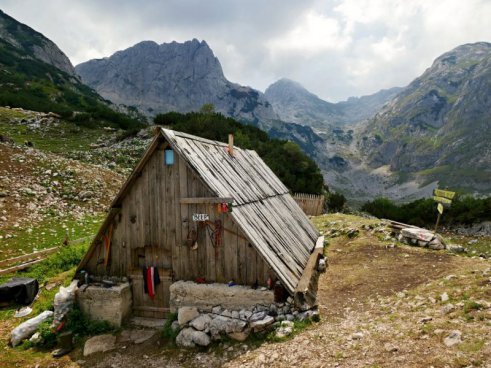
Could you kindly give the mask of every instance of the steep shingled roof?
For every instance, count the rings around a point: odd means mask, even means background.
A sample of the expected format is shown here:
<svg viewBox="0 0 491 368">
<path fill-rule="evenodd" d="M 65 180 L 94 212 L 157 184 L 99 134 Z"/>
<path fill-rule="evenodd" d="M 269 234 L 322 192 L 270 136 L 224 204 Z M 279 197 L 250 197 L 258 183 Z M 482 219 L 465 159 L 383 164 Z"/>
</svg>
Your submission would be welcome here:
<svg viewBox="0 0 491 368">
<path fill-rule="evenodd" d="M 276 273 L 286 288 L 293 293 L 300 279 L 319 236 L 318 232 L 291 196 L 288 190 L 255 151 L 245 150 L 235 147 L 233 156 L 229 155 L 225 143 L 208 140 L 187 134 L 165 129 L 160 130 L 172 147 L 192 168 L 218 197 L 230 197 L 234 199 L 232 217 L 253 245 Z"/>
</svg>

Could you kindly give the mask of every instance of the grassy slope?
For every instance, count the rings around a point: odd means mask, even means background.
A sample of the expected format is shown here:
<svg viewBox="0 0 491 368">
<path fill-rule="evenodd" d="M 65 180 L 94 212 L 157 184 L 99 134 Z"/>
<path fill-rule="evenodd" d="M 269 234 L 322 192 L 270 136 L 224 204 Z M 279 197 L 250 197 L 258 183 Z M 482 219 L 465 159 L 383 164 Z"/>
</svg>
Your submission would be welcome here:
<svg viewBox="0 0 491 368">
<path fill-rule="evenodd" d="M 44 112 L 54 112 L 85 125 L 99 125 L 102 120 L 106 121 L 106 125 L 128 129 L 142 126 L 138 121 L 111 109 L 109 102 L 104 100 L 94 91 L 83 84 L 76 78 L 50 65 L 33 58 L 30 54 L 0 39 L 0 99 L 0 106 L 21 107 L 27 109 Z M 75 116 L 74 112 L 84 112 Z"/>
</svg>

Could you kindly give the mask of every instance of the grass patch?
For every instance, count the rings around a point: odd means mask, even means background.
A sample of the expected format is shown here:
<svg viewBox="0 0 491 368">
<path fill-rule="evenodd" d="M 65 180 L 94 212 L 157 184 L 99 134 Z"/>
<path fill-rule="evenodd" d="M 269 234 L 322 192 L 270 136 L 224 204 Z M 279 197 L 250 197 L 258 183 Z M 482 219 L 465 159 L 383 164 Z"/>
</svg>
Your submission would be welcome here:
<svg viewBox="0 0 491 368">
<path fill-rule="evenodd" d="M 169 344 L 175 345 L 175 340 L 180 331 L 180 328 L 174 330 L 172 327 L 173 322 L 176 321 L 178 316 L 177 313 L 169 313 L 168 317 L 161 332 L 161 336 L 168 341 Z"/>
<path fill-rule="evenodd" d="M 70 246 L 62 247 L 58 252 L 47 257 L 44 261 L 32 266 L 27 269 L 16 272 L 16 276 L 21 277 L 28 277 L 37 279 L 40 285 L 47 281 L 51 278 L 59 274 L 69 270 L 77 265 L 85 254 L 88 247 L 88 242 L 82 244 Z M 14 275 L 10 274 L 11 275 L 4 275 L 0 277 L 0 282 L 4 282 L 10 279 Z"/>
<path fill-rule="evenodd" d="M 89 236 L 96 233 L 103 219 L 103 215 L 97 215 L 95 216 L 86 216 L 81 219 L 69 218 L 49 218 L 29 229 L 24 228 L 20 229 L 11 228 L 0 232 L 0 236 L 7 232 L 13 236 L 11 238 L 1 240 L 0 245 L 1 254 L 0 259 L 5 259 L 32 252 L 56 246 L 61 245 L 67 234 L 70 239 L 77 239 Z"/>
<path fill-rule="evenodd" d="M 463 352 L 469 353 L 473 353 L 481 351 L 485 344 L 485 340 L 479 340 L 475 341 L 465 341 L 459 345 L 459 349 Z"/>
<path fill-rule="evenodd" d="M 470 313 L 470 312 L 482 309 L 483 307 L 482 305 L 474 301 L 467 300 L 464 304 L 464 313 Z"/>
<path fill-rule="evenodd" d="M 82 128 L 71 122 L 60 120 L 58 124 L 43 125 L 39 128 L 34 129 L 25 124 L 12 123 L 12 118 L 21 119 L 30 119 L 35 115 L 31 113 L 20 113 L 15 110 L 13 115 L 11 109 L 0 108 L 0 131 L 11 139 L 16 143 L 22 145 L 27 141 L 32 142 L 34 147 L 49 152 L 66 154 L 73 151 L 87 151 L 91 149 L 90 145 L 95 142 L 98 138 L 103 137 L 109 138 L 113 134 L 99 127 L 91 129 L 86 128 Z"/>
</svg>

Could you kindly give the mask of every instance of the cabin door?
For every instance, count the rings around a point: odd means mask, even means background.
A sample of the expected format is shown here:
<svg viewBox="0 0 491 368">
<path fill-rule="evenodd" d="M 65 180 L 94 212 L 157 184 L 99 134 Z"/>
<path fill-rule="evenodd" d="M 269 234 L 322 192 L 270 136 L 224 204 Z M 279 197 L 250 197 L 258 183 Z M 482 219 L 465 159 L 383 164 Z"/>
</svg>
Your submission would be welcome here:
<svg viewBox="0 0 491 368">
<path fill-rule="evenodd" d="M 133 302 L 133 314 L 137 316 L 153 318 L 165 318 L 169 310 L 169 289 L 172 282 L 172 269 L 170 265 L 170 260 L 166 261 L 167 257 L 162 252 L 162 248 L 154 249 L 150 247 L 137 248 L 132 256 L 134 265 L 139 265 L 131 270 L 130 277 L 132 286 Z M 151 283 L 151 278 L 148 272 L 149 267 L 153 267 L 153 283 Z M 154 291 L 152 296 L 151 289 L 154 285 Z"/>
</svg>

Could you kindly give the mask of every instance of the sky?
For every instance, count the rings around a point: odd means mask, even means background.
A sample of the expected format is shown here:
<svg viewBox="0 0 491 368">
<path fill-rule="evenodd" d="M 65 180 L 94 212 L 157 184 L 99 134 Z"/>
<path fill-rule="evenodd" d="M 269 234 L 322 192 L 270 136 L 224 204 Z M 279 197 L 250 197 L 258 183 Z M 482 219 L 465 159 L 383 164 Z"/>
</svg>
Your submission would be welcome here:
<svg viewBox="0 0 491 368">
<path fill-rule="evenodd" d="M 144 40 L 152 40 L 158 43 L 181 42 L 195 38 L 206 41 L 220 61 L 227 79 L 264 91 L 270 84 L 283 77 L 295 80 L 323 99 L 333 102 L 344 100 L 351 96 L 362 96 L 395 86 L 405 86 L 429 67 L 435 58 L 461 44 L 483 41 L 491 42 L 491 28 L 488 23 L 491 13 L 491 0 L 246 0 L 103 0 L 0 0 L 0 9 L 16 19 L 40 32 L 57 44 L 75 65 L 90 59 L 106 57 Z"/>
</svg>

